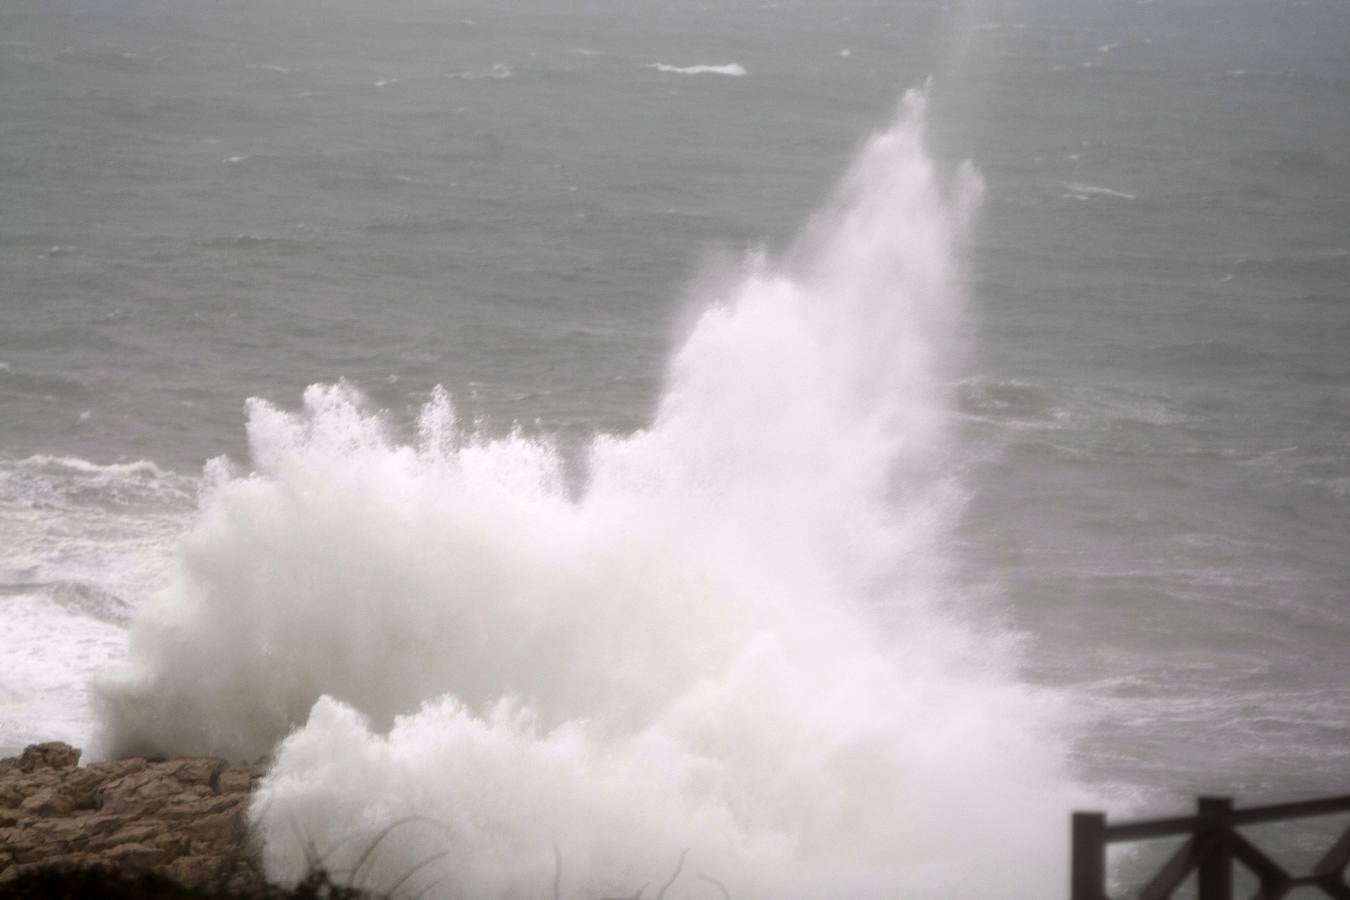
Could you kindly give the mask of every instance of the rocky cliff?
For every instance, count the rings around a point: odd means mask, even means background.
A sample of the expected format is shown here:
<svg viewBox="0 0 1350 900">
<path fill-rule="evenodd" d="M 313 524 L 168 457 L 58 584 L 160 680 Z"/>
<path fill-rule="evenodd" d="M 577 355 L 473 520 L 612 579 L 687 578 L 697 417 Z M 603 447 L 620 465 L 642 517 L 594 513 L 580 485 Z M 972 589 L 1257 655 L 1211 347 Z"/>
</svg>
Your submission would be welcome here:
<svg viewBox="0 0 1350 900">
<path fill-rule="evenodd" d="M 215 758 L 127 759 L 78 766 L 80 751 L 60 742 L 31 745 L 20 756 L 0 760 L 0 885 L 32 870 L 52 866 L 103 866 L 131 875 L 147 872 L 162 874 L 186 885 L 247 894 L 265 890 L 265 882 L 247 829 L 246 812 L 251 791 L 264 773 L 265 763 L 231 763 Z"/>
</svg>

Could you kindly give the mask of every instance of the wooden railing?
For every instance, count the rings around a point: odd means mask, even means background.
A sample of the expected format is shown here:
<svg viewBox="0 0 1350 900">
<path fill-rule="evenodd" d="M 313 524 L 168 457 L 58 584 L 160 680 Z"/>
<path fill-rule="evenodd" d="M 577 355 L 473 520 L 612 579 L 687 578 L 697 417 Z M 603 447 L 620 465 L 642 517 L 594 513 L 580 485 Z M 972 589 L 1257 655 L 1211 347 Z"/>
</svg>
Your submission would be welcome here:
<svg viewBox="0 0 1350 900">
<path fill-rule="evenodd" d="M 1236 829 L 1242 826 L 1350 812 L 1350 795 L 1236 810 L 1230 797 L 1200 797 L 1196 815 L 1110 824 L 1103 813 L 1074 812 L 1072 820 L 1071 900 L 1109 900 L 1106 891 L 1106 854 L 1108 844 L 1181 836 L 1187 839 L 1135 896 L 1138 900 L 1168 900 L 1194 872 L 1196 876 L 1197 900 L 1233 900 L 1234 861 L 1243 864 L 1261 885 L 1250 900 L 1277 900 L 1298 887 L 1313 887 L 1336 900 L 1350 900 L 1350 888 L 1346 882 L 1346 869 L 1350 859 L 1350 826 L 1313 866 L 1311 874 L 1294 877 Z"/>
</svg>

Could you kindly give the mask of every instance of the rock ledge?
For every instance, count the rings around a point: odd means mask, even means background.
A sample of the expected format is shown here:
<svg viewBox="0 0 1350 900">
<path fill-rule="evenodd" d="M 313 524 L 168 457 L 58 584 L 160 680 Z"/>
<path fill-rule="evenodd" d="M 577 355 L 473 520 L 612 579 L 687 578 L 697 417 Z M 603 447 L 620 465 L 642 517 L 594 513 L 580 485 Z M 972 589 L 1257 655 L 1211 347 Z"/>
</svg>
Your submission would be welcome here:
<svg viewBox="0 0 1350 900">
<path fill-rule="evenodd" d="M 130 874 L 153 872 L 192 887 L 216 888 L 244 895 L 267 890 L 257 853 L 248 833 L 246 814 L 251 792 L 266 770 L 265 760 L 249 764 L 202 757 L 155 759 L 137 757 L 79 766 L 80 751 L 64 743 L 52 742 L 28 746 L 19 757 L 0 759 L 0 885 L 27 872 L 53 866 L 102 866 Z"/>
</svg>

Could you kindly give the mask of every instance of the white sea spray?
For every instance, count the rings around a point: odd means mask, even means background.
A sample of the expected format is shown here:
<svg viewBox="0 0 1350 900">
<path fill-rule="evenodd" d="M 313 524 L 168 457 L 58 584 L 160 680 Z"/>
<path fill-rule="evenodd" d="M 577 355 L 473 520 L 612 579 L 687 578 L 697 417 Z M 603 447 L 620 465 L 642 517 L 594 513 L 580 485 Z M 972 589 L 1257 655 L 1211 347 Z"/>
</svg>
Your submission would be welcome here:
<svg viewBox="0 0 1350 900">
<path fill-rule="evenodd" d="M 464 429 L 442 391 L 424 409 L 416 440 L 404 440 L 347 385 L 310 387 L 297 413 L 252 401 L 248 426 L 253 472 L 240 476 L 216 464 L 173 583 L 133 631 L 134 672 L 102 689 L 108 749 L 276 756 L 252 810 L 271 876 L 297 880 L 317 855 L 334 871 L 376 889 L 472 898 L 547 896 L 556 880 L 560 897 L 654 896 L 679 865 L 675 895 L 748 898 L 1048 897 L 1062 889 L 1065 813 L 1083 797 L 1064 767 L 1069 717 L 1056 697 L 1020 681 L 1009 643 L 963 619 L 950 548 L 961 486 L 948 465 L 944 381 L 961 305 L 956 252 L 980 183 L 969 166 L 945 180 L 923 146 L 924 95 L 908 94 L 896 125 L 868 142 L 836 194 L 785 260 L 752 259 L 735 289 L 714 298 L 675 357 L 651 427 L 631 435 L 596 438 L 581 491 L 570 491 L 553 445 L 518 434 L 494 438 Z"/>
</svg>

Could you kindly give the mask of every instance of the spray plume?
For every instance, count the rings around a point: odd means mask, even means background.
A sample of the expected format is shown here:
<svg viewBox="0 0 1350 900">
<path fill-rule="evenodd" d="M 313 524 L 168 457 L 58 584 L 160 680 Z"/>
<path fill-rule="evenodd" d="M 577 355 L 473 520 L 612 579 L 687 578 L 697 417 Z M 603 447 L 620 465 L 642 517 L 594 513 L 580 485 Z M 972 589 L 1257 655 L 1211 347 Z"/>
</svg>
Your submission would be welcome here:
<svg viewBox="0 0 1350 900">
<path fill-rule="evenodd" d="M 651 427 L 631 435 L 596 438 L 580 496 L 569 491 L 553 445 L 517 434 L 497 439 L 462 429 L 444 392 L 423 409 L 416 441 L 400 441 L 348 386 L 311 386 L 296 414 L 253 400 L 247 425 L 255 472 L 242 478 L 215 464 L 174 583 L 133 632 L 134 672 L 102 689 L 107 749 L 252 755 L 275 751 L 275 763 L 252 808 L 271 876 L 298 880 L 316 850 L 333 870 L 370 887 L 464 898 L 626 897 L 663 884 L 680 896 L 755 898 L 1043 898 L 1059 891 L 1064 813 L 1080 796 L 1064 771 L 1063 707 L 1018 680 L 1007 645 L 961 621 L 948 548 L 959 489 L 946 461 L 942 385 L 960 305 L 955 250 L 980 187 L 969 166 L 946 183 L 923 147 L 924 95 L 908 93 L 895 126 L 868 141 L 838 190 L 782 264 L 752 258 L 737 286 L 711 301 L 674 359 Z"/>
</svg>

